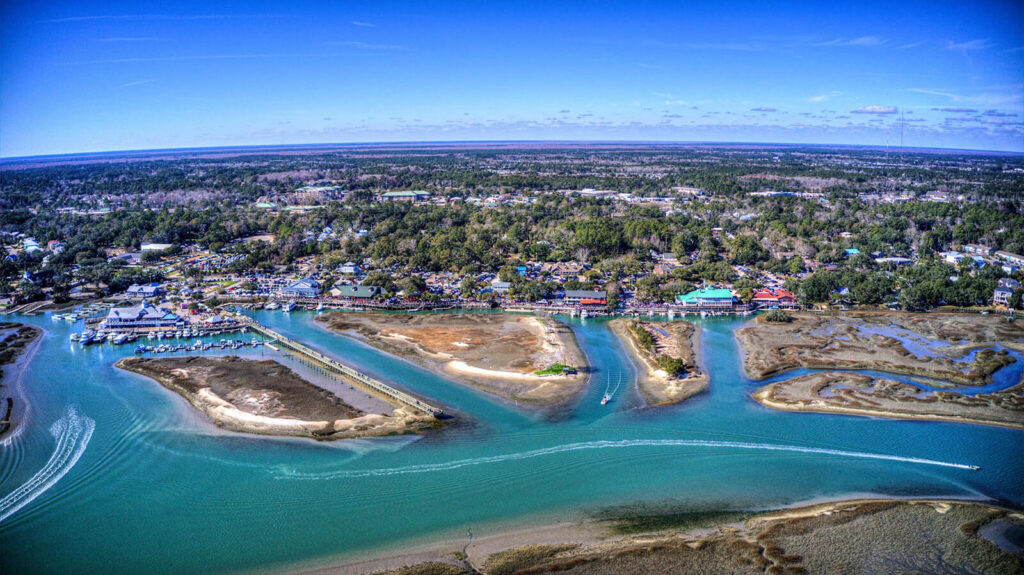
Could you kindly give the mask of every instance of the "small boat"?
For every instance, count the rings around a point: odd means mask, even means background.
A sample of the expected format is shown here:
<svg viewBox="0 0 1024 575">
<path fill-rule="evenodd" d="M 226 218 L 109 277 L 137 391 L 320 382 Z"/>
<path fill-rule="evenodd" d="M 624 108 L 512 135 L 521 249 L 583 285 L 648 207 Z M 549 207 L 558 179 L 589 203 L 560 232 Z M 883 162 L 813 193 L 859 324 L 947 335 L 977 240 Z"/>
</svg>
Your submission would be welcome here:
<svg viewBox="0 0 1024 575">
<path fill-rule="evenodd" d="M 276 302 L 269 302 L 265 307 L 265 309 L 270 310 L 275 310 L 280 308 L 280 304 Z"/>
<path fill-rule="evenodd" d="M 325 308 L 325 306 L 323 302 L 320 302 L 316 307 L 316 311 L 323 311 Z"/>
<path fill-rule="evenodd" d="M 74 333 L 74 332 L 69 335 L 71 341 L 79 341 L 80 337 L 78 333 Z"/>
<path fill-rule="evenodd" d="M 127 334 L 120 334 L 116 336 L 115 336 L 113 340 L 113 343 L 119 345 L 123 344 L 127 341 L 128 337 Z"/>
<path fill-rule="evenodd" d="M 283 309 L 284 312 L 290 312 L 294 310 L 297 306 L 296 302 L 293 301 L 289 301 Z"/>
<path fill-rule="evenodd" d="M 673 310 L 669 310 L 668 313 L 668 319 L 671 320 L 675 318 L 675 311 Z"/>
<path fill-rule="evenodd" d="M 137 347 L 136 348 L 134 353 L 137 354 L 143 354 L 146 350 L 144 346 L 141 345 Z"/>
<path fill-rule="evenodd" d="M 605 394 L 602 399 L 601 401 L 601 405 L 606 405 L 611 399 L 611 395 L 609 394 Z"/>
<path fill-rule="evenodd" d="M 588 316 L 589 315 L 587 310 L 586 309 L 582 309 L 580 313 L 580 318 L 582 319 L 586 319 Z"/>
<path fill-rule="evenodd" d="M 151 340 L 155 338 L 156 337 L 156 333 L 154 331 L 150 331 L 147 335 L 147 339 Z"/>
</svg>

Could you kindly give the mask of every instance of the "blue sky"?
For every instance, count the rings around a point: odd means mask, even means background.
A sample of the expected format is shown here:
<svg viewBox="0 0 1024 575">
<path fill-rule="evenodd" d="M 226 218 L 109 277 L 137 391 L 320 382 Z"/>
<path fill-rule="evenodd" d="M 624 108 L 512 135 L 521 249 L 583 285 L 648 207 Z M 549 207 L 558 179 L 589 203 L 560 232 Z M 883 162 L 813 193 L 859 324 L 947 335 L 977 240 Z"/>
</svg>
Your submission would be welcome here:
<svg viewBox="0 0 1024 575">
<path fill-rule="evenodd" d="M 193 2 L 10 2 L 0 3 L 0 156 L 204 146 L 346 142 L 470 140 L 647 140 L 814 143 L 899 145 L 901 121 L 905 146 L 1024 151 L 1024 4 L 1017 2 L 528 2 Z"/>
</svg>

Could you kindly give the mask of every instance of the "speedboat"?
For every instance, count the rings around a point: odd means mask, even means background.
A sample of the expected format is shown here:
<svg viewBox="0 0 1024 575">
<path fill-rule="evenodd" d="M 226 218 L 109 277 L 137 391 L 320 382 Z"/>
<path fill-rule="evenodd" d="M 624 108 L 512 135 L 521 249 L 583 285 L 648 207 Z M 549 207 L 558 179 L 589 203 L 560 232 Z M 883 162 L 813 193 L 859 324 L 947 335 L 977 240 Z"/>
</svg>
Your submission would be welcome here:
<svg viewBox="0 0 1024 575">
<path fill-rule="evenodd" d="M 316 311 L 323 311 L 325 308 L 325 306 L 323 302 L 320 302 L 316 307 Z"/>
<path fill-rule="evenodd" d="M 79 341 L 80 337 L 78 333 L 74 333 L 74 332 L 69 335 L 71 341 Z"/>
<path fill-rule="evenodd" d="M 283 311 L 288 312 L 290 312 L 294 310 L 297 306 L 296 302 L 292 301 L 289 301 L 283 309 Z"/>
<path fill-rule="evenodd" d="M 269 302 L 265 307 L 265 309 L 270 310 L 275 310 L 280 308 L 280 304 L 276 302 Z"/>
<path fill-rule="evenodd" d="M 602 399 L 601 401 L 601 405 L 606 405 L 611 399 L 611 395 L 609 394 L 605 394 Z"/>
</svg>

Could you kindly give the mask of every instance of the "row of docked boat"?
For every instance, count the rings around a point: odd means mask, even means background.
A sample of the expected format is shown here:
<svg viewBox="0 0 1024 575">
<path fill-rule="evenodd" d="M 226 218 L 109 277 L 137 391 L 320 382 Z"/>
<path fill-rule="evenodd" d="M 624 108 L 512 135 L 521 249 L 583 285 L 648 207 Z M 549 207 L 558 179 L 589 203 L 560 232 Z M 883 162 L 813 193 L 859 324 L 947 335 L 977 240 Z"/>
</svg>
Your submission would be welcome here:
<svg viewBox="0 0 1024 575">
<path fill-rule="evenodd" d="M 283 304 L 275 301 L 272 301 L 264 306 L 264 309 L 269 310 L 275 310 L 280 309 L 285 312 L 290 312 L 294 310 L 298 307 L 296 301 L 290 301 Z"/>
<path fill-rule="evenodd" d="M 139 345 L 135 350 L 135 354 L 177 352 L 186 351 L 190 352 L 201 351 L 206 351 L 216 349 L 239 349 L 246 346 L 257 347 L 263 344 L 261 340 L 253 339 L 248 342 L 238 339 L 232 341 L 230 340 L 222 339 L 217 342 L 203 342 L 197 339 L 192 345 L 178 344 L 175 345 L 163 344 L 157 346 L 147 345 Z"/>
<path fill-rule="evenodd" d="M 106 343 L 123 344 L 132 342 L 138 339 L 136 335 L 128 333 L 108 333 L 101 330 L 99 331 L 85 330 L 81 334 L 73 333 L 70 336 L 71 341 L 85 345 Z"/>
</svg>

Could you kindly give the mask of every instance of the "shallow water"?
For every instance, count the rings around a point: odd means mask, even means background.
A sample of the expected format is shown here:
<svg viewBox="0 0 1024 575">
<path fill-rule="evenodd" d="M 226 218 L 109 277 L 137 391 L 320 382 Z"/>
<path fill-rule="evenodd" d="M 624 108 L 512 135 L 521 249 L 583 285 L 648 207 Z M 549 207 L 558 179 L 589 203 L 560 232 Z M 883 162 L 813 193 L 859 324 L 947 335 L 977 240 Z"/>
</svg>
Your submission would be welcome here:
<svg viewBox="0 0 1024 575">
<path fill-rule="evenodd" d="M 426 438 L 402 437 L 327 443 L 254 437 L 218 431 L 179 397 L 146 378 L 111 367 L 118 358 L 132 354 L 133 346 L 70 346 L 68 325 L 42 317 L 20 318 L 48 331 L 24 379 L 24 391 L 33 404 L 23 431 L 0 447 L 0 512 L 19 506 L 0 522 L 0 572 L 135 572 L 170 573 L 264 571 L 360 557 L 442 537 L 464 537 L 468 528 L 478 537 L 504 527 L 580 517 L 614 505 L 650 504 L 674 510 L 763 509 L 809 500 L 874 494 L 988 499 L 1024 507 L 1024 432 L 983 426 L 771 411 L 749 398 L 760 384 L 743 377 L 733 332 L 745 319 L 702 319 L 705 369 L 712 375 L 709 391 L 680 405 L 646 410 L 635 388 L 635 368 L 603 319 L 569 320 L 594 369 L 585 390 L 562 411 L 532 412 L 467 388 L 314 324 L 311 313 L 260 312 L 258 319 L 374 376 L 429 397 L 457 414 L 456 424 Z M 237 354 L 272 357 L 271 350 L 246 348 Z M 609 405 L 600 406 L 601 397 L 618 386 Z"/>
</svg>

